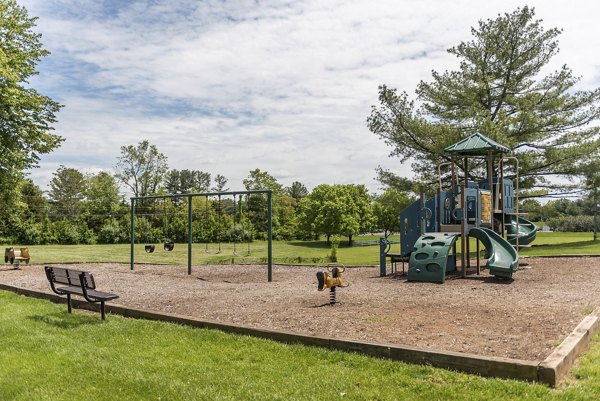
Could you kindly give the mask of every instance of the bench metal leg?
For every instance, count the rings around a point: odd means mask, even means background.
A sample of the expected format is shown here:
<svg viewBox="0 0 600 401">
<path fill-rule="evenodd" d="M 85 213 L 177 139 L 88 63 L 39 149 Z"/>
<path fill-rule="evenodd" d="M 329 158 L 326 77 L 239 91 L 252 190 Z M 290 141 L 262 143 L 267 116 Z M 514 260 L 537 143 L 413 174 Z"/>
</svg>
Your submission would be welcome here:
<svg viewBox="0 0 600 401">
<path fill-rule="evenodd" d="M 72 313 L 72 309 L 71 294 L 67 293 L 67 299 L 68 309 L 68 313 Z"/>
<path fill-rule="evenodd" d="M 105 304 L 104 301 L 101 301 L 100 305 L 101 307 L 101 314 L 102 320 L 106 320 L 105 308 Z"/>
</svg>

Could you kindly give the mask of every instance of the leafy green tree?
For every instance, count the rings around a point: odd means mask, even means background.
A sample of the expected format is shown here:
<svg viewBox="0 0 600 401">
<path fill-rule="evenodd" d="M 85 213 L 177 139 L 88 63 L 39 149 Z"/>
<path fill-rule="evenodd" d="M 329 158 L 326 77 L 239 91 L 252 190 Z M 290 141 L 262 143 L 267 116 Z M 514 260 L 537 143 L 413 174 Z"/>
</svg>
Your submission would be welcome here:
<svg viewBox="0 0 600 401">
<path fill-rule="evenodd" d="M 48 238 L 48 227 L 49 223 L 48 216 L 48 203 L 41 190 L 30 178 L 19 182 L 20 201 L 17 205 L 18 213 L 7 215 L 3 221 L 6 221 L 12 229 L 12 233 L 14 237 L 14 241 L 23 244 L 37 245 L 47 242 Z"/>
<path fill-rule="evenodd" d="M 84 175 L 79 171 L 73 168 L 68 168 L 61 165 L 53 175 L 50 184 L 49 196 L 54 217 L 65 218 L 72 218 L 78 216 L 82 211 L 84 207 L 84 201 L 86 189 L 86 181 Z"/>
<path fill-rule="evenodd" d="M 306 232 L 317 235 L 326 235 L 328 245 L 332 236 L 337 235 L 347 236 L 351 245 L 352 237 L 361 233 L 367 232 L 374 227 L 374 218 L 371 205 L 371 198 L 363 185 L 331 185 L 323 184 L 314 188 L 312 192 L 300 201 L 298 218 L 300 227 Z"/>
<path fill-rule="evenodd" d="M 600 89 L 590 91 L 576 90 L 575 86 L 579 80 L 566 65 L 556 71 L 543 75 L 549 62 L 558 52 L 559 29 L 544 30 L 540 20 L 534 19 L 534 8 L 524 7 L 492 19 L 480 21 L 478 27 L 472 29 L 473 39 L 447 50 L 461 61 L 457 71 L 433 72 L 433 82 L 420 82 L 416 91 L 418 107 L 406 92 L 400 93 L 384 85 L 379 88 L 379 107 L 374 106 L 368 120 L 369 129 L 393 148 L 391 155 L 400 157 L 402 162 L 413 159 L 413 169 L 421 180 L 431 181 L 437 164 L 448 159 L 443 152 L 444 148 L 475 132 L 479 132 L 513 149 L 520 162 L 520 187 L 559 191 L 564 189 L 564 185 L 553 185 L 550 178 L 557 175 L 577 174 L 578 160 L 599 147 L 598 126 L 592 124 L 600 115 L 598 104 Z M 394 182 L 394 174 L 379 168 L 380 179 L 389 184 Z"/>
<path fill-rule="evenodd" d="M 143 140 L 136 146 L 130 145 L 121 147 L 121 155 L 117 161 L 116 168 L 117 172 L 115 177 L 133 192 L 134 196 L 137 197 L 152 195 L 157 193 L 166 173 L 168 170 L 167 157 L 159 151 L 156 145 L 150 144 L 148 140 Z"/>
<path fill-rule="evenodd" d="M 85 212 L 88 227 L 98 233 L 105 221 L 120 216 L 120 201 L 119 188 L 115 178 L 107 172 L 101 171 L 99 173 L 86 177 L 85 195 L 86 199 L 85 206 Z"/>
<path fill-rule="evenodd" d="M 531 221 L 540 221 L 543 215 L 542 208 L 542 204 L 538 200 L 534 199 L 525 199 L 521 204 L 520 208 L 520 212 L 528 213 L 527 214 L 526 218 Z"/>
<path fill-rule="evenodd" d="M 20 188 L 22 204 L 23 209 L 22 214 L 24 218 L 33 218 L 40 223 L 47 215 L 47 209 L 48 203 L 41 189 L 30 179 L 26 179 L 21 182 Z"/>
<path fill-rule="evenodd" d="M 271 190 L 276 193 L 279 193 L 283 191 L 283 186 L 271 175 L 267 171 L 262 171 L 258 168 L 250 171 L 248 177 L 243 180 L 243 184 L 246 190 Z"/>
<path fill-rule="evenodd" d="M 409 197 L 405 192 L 398 191 L 392 188 L 388 188 L 385 192 L 377 197 L 373 205 L 374 214 L 377 222 L 376 225 L 377 229 L 383 231 L 386 238 L 393 233 L 400 232 L 400 212 L 414 201 L 414 198 Z"/>
<path fill-rule="evenodd" d="M 275 239 L 284 239 L 289 240 L 296 236 L 295 200 L 287 194 L 282 185 L 271 175 L 267 172 L 257 168 L 250 171 L 247 178 L 243 180 L 244 187 L 248 190 L 272 190 L 272 197 L 273 235 Z M 260 234 L 266 234 L 267 210 L 268 209 L 266 196 L 262 195 L 254 195 L 249 197 L 247 207 L 252 225 Z"/>
<path fill-rule="evenodd" d="M 41 35 L 34 32 L 36 18 L 29 17 L 26 9 L 20 6 L 13 0 L 0 0 L 0 140 L 2 144 L 2 152 L 0 152 L 0 210 L 7 214 L 16 212 L 12 209 L 18 200 L 18 188 L 24 170 L 36 166 L 41 155 L 49 153 L 60 145 L 64 138 L 52 133 L 57 113 L 62 105 L 41 94 L 30 85 L 30 78 L 38 74 L 36 66 L 49 52 L 42 48 Z"/>
</svg>

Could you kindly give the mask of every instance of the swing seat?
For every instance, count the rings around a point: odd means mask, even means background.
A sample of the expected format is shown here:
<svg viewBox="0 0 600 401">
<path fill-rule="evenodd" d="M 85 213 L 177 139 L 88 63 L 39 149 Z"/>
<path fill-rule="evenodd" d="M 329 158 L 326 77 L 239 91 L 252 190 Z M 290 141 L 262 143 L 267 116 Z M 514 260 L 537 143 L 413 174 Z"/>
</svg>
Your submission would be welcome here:
<svg viewBox="0 0 600 401">
<path fill-rule="evenodd" d="M 145 245 L 145 251 L 148 253 L 153 253 L 155 250 L 155 245 Z"/>
<path fill-rule="evenodd" d="M 174 248 L 174 242 L 165 242 L 164 245 L 164 250 L 168 251 L 172 251 Z"/>
</svg>

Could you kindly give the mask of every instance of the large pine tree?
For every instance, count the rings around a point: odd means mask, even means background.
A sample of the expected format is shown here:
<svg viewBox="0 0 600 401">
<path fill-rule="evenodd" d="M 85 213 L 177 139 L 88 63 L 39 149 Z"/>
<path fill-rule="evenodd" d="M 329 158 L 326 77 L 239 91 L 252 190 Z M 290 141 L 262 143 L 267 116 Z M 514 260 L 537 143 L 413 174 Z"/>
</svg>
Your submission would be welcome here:
<svg viewBox="0 0 600 401">
<path fill-rule="evenodd" d="M 600 143 L 598 139 L 599 128 L 593 124 L 600 114 L 598 107 L 600 88 L 592 91 L 574 90 L 579 80 L 566 65 L 555 71 L 544 74 L 545 68 L 559 49 L 557 39 L 561 31 L 555 28 L 546 31 L 535 17 L 534 9 L 525 7 L 485 21 L 480 21 L 478 27 L 472 29 L 472 39 L 447 50 L 461 61 L 458 71 L 433 72 L 432 82 L 420 82 L 416 91 L 417 99 L 411 100 L 406 92 L 400 93 L 384 85 L 379 88 L 379 106 L 373 106 L 368 122 L 369 129 L 392 147 L 392 156 L 399 156 L 402 161 L 413 160 L 412 166 L 419 180 L 430 180 L 436 171 L 435 166 L 448 157 L 442 153 L 445 147 L 475 132 L 479 132 L 513 149 L 520 162 L 521 188 L 556 191 L 565 186 L 553 184 L 552 176 L 572 176 L 578 172 L 577 167 L 584 156 L 598 151 Z M 407 184 L 391 172 L 379 169 L 380 179 L 388 184 L 396 183 Z"/>
</svg>

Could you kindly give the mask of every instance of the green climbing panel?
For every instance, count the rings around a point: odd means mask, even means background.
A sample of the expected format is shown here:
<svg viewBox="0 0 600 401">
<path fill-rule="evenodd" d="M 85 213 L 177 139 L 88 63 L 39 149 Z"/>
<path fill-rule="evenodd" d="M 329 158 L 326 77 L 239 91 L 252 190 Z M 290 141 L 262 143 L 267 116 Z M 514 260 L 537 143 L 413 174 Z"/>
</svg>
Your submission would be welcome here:
<svg viewBox="0 0 600 401">
<path fill-rule="evenodd" d="M 421 236 L 416 242 L 410 257 L 407 279 L 410 281 L 424 281 L 429 282 L 444 283 L 447 270 L 451 270 L 455 268 L 455 254 L 449 260 L 449 253 L 460 234 L 452 233 L 428 233 Z"/>
</svg>

